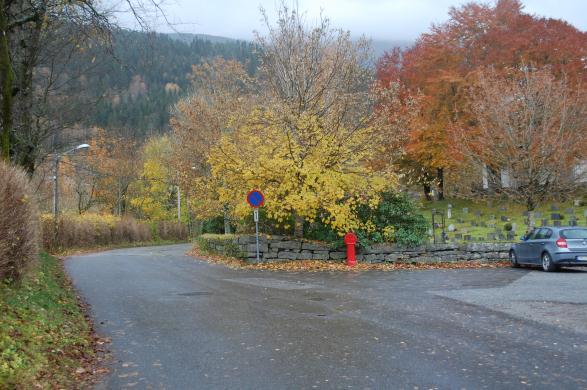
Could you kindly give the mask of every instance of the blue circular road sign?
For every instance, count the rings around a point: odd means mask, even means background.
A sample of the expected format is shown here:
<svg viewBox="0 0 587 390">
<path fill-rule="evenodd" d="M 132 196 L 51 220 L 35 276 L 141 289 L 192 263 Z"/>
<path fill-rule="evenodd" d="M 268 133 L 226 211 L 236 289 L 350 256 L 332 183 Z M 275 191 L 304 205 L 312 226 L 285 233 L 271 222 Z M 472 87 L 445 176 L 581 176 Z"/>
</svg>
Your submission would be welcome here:
<svg viewBox="0 0 587 390">
<path fill-rule="evenodd" d="M 247 195 L 247 201 L 250 206 L 254 208 L 257 208 L 263 206 L 264 202 L 264 196 L 260 191 L 256 190 L 251 190 Z"/>
</svg>

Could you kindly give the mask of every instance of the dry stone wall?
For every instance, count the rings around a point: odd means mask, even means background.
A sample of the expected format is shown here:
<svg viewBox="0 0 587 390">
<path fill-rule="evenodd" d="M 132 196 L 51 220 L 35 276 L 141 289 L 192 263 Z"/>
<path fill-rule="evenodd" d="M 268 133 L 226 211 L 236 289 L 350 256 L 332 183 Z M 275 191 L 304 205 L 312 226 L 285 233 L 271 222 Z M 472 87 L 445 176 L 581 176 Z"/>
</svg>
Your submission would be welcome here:
<svg viewBox="0 0 587 390">
<path fill-rule="evenodd" d="M 469 243 L 465 244 L 451 244 L 429 245 L 413 248 L 406 248 L 390 245 L 378 245 L 368 248 L 357 248 L 357 261 L 371 263 L 396 262 L 415 262 L 426 263 L 449 262 L 479 260 L 484 261 L 494 261 L 507 259 L 511 245 L 500 243 Z M 322 260 L 341 261 L 346 259 L 346 248 L 332 248 L 325 244 L 312 242 L 294 240 L 288 237 L 276 236 L 266 237 L 262 236 L 259 241 L 260 259 L 261 263 L 295 260 Z M 256 245 L 254 236 L 234 236 L 227 239 L 212 238 L 208 239 L 202 235 L 207 250 L 216 253 L 243 258 L 252 263 L 256 263 Z"/>
</svg>

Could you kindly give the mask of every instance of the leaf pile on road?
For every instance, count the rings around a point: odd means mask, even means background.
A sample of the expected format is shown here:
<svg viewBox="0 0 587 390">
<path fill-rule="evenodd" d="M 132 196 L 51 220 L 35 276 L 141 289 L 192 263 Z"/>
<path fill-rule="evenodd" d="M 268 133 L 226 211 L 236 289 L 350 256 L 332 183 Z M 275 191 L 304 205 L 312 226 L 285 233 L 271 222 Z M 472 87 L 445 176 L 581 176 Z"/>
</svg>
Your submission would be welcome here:
<svg viewBox="0 0 587 390">
<path fill-rule="evenodd" d="M 404 262 L 371 264 L 358 262 L 355 267 L 349 267 L 344 262 L 316 260 L 296 260 L 256 264 L 247 263 L 245 260 L 206 253 L 202 251 L 198 248 L 194 247 L 189 254 L 198 259 L 206 261 L 210 263 L 223 265 L 233 269 L 266 270 L 271 271 L 302 272 L 314 272 L 333 271 L 356 272 L 376 270 L 381 271 L 412 270 L 441 269 L 469 269 L 510 267 L 509 261 L 495 261 L 491 262 L 473 261 L 467 261 L 436 263 L 402 263 Z"/>
</svg>

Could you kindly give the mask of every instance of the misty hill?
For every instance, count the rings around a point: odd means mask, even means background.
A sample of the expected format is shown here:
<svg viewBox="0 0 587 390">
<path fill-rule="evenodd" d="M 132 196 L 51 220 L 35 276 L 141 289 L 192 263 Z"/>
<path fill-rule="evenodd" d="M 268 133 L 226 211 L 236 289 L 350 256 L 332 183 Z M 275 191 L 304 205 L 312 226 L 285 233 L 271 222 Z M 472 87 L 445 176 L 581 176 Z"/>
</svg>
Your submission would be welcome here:
<svg viewBox="0 0 587 390">
<path fill-rule="evenodd" d="M 89 126 L 95 125 L 106 128 L 125 128 L 138 136 L 165 131 L 169 124 L 170 109 L 180 97 L 189 91 L 190 82 L 188 77 L 191 72 L 192 65 L 217 57 L 236 60 L 245 63 L 249 72 L 254 74 L 258 64 L 254 54 L 252 43 L 224 38 L 196 35 L 190 36 L 174 37 L 164 34 L 121 30 L 114 32 L 112 54 L 104 54 L 104 48 L 97 47 L 86 52 L 81 59 L 72 65 L 86 70 L 83 94 L 98 98 L 90 114 L 84 119 L 84 123 Z"/>
<path fill-rule="evenodd" d="M 190 44 L 194 40 L 203 40 L 208 41 L 212 43 L 224 44 L 225 43 L 231 43 L 239 40 L 236 39 L 219 36 L 204 34 L 182 33 L 168 33 L 164 35 L 167 35 L 172 39 L 184 42 Z"/>
<path fill-rule="evenodd" d="M 384 53 L 392 50 L 393 48 L 398 47 L 404 49 L 412 45 L 413 43 L 412 41 L 400 40 L 372 40 L 371 42 L 373 51 L 375 58 L 381 57 Z"/>
<path fill-rule="evenodd" d="M 124 129 L 139 137 L 164 131 L 168 128 L 171 108 L 179 99 L 189 91 L 190 82 L 188 78 L 192 66 L 217 56 L 245 63 L 249 72 L 253 74 L 259 64 L 254 52 L 254 43 L 203 34 L 165 34 L 120 30 L 114 32 L 112 54 L 105 54 L 103 49 L 95 48 L 86 52 L 74 66 L 92 71 L 84 71 L 86 79 L 82 87 L 84 96 L 94 96 L 95 101 L 90 112 L 84 116 L 83 123 L 88 126 L 98 126 L 108 129 Z M 406 47 L 411 42 L 403 41 L 385 41 L 377 40 L 372 42 L 374 54 L 378 57 L 395 46 Z"/>
</svg>

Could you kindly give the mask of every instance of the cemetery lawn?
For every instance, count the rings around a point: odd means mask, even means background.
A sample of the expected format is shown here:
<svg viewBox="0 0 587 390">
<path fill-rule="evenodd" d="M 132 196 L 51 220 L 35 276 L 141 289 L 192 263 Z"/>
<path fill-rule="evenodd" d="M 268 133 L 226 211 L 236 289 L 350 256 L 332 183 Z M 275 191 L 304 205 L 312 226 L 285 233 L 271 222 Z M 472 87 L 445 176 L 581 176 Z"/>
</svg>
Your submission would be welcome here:
<svg viewBox="0 0 587 390">
<path fill-rule="evenodd" d="M 466 236 L 470 236 L 470 242 L 505 242 L 518 241 L 522 235 L 526 233 L 527 228 L 524 213 L 526 209 L 524 205 L 503 201 L 499 201 L 451 199 L 429 202 L 421 200 L 420 211 L 431 225 L 431 209 L 444 212 L 446 231 L 450 242 L 466 242 Z M 562 226 L 570 225 L 574 215 L 578 226 L 587 226 L 587 196 L 576 197 L 582 201 L 581 206 L 574 206 L 574 199 L 564 202 L 547 202 L 536 209 L 535 226 L 539 227 L 545 222 L 549 225 L 554 225 L 553 214 L 558 214 Z M 507 224 L 511 224 L 515 229 L 508 240 Z M 447 218 L 448 204 L 452 205 L 452 218 Z M 436 230 L 437 239 L 440 239 L 441 227 Z M 451 224 L 455 227 L 455 232 L 449 232 L 448 229 Z M 435 221 L 439 223 L 439 218 Z"/>
</svg>

